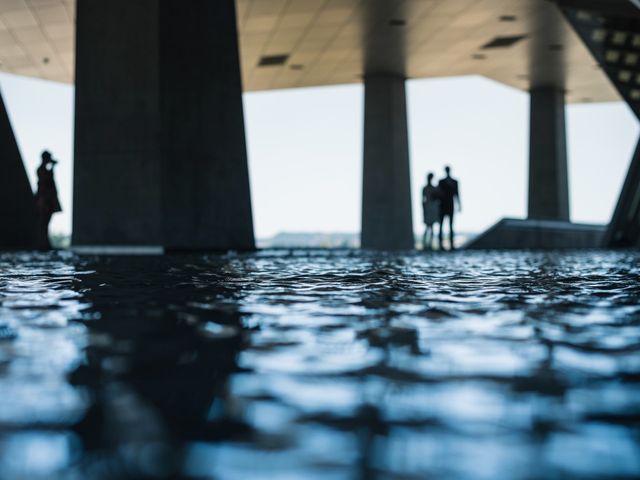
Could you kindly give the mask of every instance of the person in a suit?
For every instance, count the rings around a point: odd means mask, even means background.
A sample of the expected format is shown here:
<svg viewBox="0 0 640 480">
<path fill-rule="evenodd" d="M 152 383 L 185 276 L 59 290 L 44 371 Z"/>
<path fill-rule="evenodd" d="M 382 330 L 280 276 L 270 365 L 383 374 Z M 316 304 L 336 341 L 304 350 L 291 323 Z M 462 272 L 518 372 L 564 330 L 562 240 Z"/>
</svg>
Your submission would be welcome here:
<svg viewBox="0 0 640 480">
<path fill-rule="evenodd" d="M 448 216 L 450 245 L 451 250 L 455 250 L 454 239 L 454 220 L 455 204 L 457 204 L 457 211 L 461 212 L 461 205 L 459 193 L 458 181 L 452 178 L 450 174 L 450 166 L 445 166 L 445 178 L 439 181 L 438 187 L 440 195 L 440 216 L 439 241 L 440 249 L 444 250 L 443 240 L 444 220 Z"/>
</svg>

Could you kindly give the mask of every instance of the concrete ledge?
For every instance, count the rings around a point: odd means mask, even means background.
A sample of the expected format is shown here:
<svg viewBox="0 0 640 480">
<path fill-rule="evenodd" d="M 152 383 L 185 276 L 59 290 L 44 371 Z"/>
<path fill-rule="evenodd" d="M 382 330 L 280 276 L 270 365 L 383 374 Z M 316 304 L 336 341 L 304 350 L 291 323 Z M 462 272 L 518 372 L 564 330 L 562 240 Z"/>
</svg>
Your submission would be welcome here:
<svg viewBox="0 0 640 480">
<path fill-rule="evenodd" d="M 564 249 L 597 248 L 601 247 L 606 228 L 604 225 L 577 224 L 563 221 L 539 220 L 529 220 L 505 218 L 474 239 L 468 242 L 463 248 L 470 249 Z"/>
<path fill-rule="evenodd" d="M 133 255 L 137 256 L 150 255 L 164 255 L 164 248 L 161 246 L 85 246 L 77 245 L 70 248 L 74 253 L 82 255 L 122 255 L 126 256 Z"/>
</svg>

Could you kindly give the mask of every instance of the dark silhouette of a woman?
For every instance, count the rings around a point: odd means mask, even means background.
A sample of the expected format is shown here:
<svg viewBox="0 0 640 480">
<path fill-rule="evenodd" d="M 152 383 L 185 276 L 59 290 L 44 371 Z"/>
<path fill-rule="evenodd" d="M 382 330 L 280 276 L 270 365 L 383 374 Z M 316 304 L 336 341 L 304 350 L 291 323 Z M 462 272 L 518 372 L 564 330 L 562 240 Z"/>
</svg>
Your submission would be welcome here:
<svg viewBox="0 0 640 480">
<path fill-rule="evenodd" d="M 37 223 L 36 240 L 38 249 L 51 249 L 48 233 L 48 228 L 51 218 L 54 213 L 62 211 L 58 198 L 57 190 L 54 178 L 53 169 L 58 162 L 52 158 L 51 153 L 45 150 L 41 155 L 42 161 L 37 170 L 38 182 L 38 188 L 35 197 L 37 216 Z"/>
</svg>

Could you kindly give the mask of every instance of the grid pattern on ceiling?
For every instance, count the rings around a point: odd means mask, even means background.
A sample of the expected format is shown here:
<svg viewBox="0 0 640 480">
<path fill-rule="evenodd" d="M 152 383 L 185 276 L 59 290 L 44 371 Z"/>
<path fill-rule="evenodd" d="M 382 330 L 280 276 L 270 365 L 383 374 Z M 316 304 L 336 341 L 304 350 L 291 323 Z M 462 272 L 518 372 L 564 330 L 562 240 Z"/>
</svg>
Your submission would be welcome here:
<svg viewBox="0 0 640 480">
<path fill-rule="evenodd" d="M 558 71 L 563 75 L 569 101 L 582 101 L 586 98 L 596 101 L 617 100 L 618 95 L 602 73 L 593 68 L 594 60 L 551 2 L 537 0 L 236 0 L 244 86 L 246 90 L 258 90 L 355 83 L 361 83 L 368 54 L 379 64 L 388 62 L 402 65 L 403 73 L 410 78 L 419 78 L 478 74 L 524 91 L 537 82 L 558 82 Z M 75 0 L 0 0 L 0 70 L 64 82 L 73 82 L 74 32 L 73 24 Z M 497 37 L 521 36 L 527 37 L 510 47 L 482 50 L 482 46 Z M 261 58 L 286 57 L 283 62 L 263 62 Z M 563 46 L 553 49 L 546 44 Z"/>
<path fill-rule="evenodd" d="M 392 50 L 402 44 L 404 60 L 404 74 L 409 78 L 419 78 L 464 75 L 482 75 L 521 90 L 540 84 L 559 83 L 566 89 L 568 102 L 619 100 L 619 96 L 603 74 L 594 68 L 595 61 L 552 2 L 537 0 L 292 0 L 237 0 L 244 84 L 247 90 L 261 90 L 321 85 L 360 83 L 364 74 L 368 51 L 379 57 L 391 57 L 400 55 Z M 272 55 L 288 55 L 287 61 L 280 66 L 260 67 L 260 58 Z M 495 38 L 518 38 L 509 48 L 481 49 Z"/>
<path fill-rule="evenodd" d="M 63 82 L 72 81 L 74 70 L 74 34 L 75 0 L 0 0 L 0 70 L 20 75 L 30 76 Z"/>
<path fill-rule="evenodd" d="M 602 67 L 636 115 L 640 118 L 640 18 L 626 18 L 602 15 L 586 11 L 578 11 L 567 9 L 567 16 L 569 20 L 575 27 Z"/>
</svg>

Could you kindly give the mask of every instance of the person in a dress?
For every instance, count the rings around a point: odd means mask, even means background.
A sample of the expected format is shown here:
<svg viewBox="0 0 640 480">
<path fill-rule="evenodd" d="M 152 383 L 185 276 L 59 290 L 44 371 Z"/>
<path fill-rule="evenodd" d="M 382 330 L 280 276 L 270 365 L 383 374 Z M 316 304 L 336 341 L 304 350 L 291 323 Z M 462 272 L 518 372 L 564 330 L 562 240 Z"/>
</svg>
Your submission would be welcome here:
<svg viewBox="0 0 640 480">
<path fill-rule="evenodd" d="M 36 211 L 37 217 L 37 229 L 36 236 L 37 248 L 46 250 L 51 248 L 48 233 L 49 223 L 53 214 L 62 211 L 58 198 L 53 169 L 57 163 L 48 151 L 44 151 L 41 156 L 42 161 L 37 170 L 38 186 L 35 196 Z"/>
<path fill-rule="evenodd" d="M 433 248 L 434 232 L 434 224 L 439 221 L 440 213 L 440 200 L 438 187 L 434 186 L 433 183 L 434 173 L 429 173 L 427 177 L 427 182 L 422 191 L 423 218 L 425 226 L 425 230 L 423 236 L 423 250 L 430 250 Z"/>
</svg>

